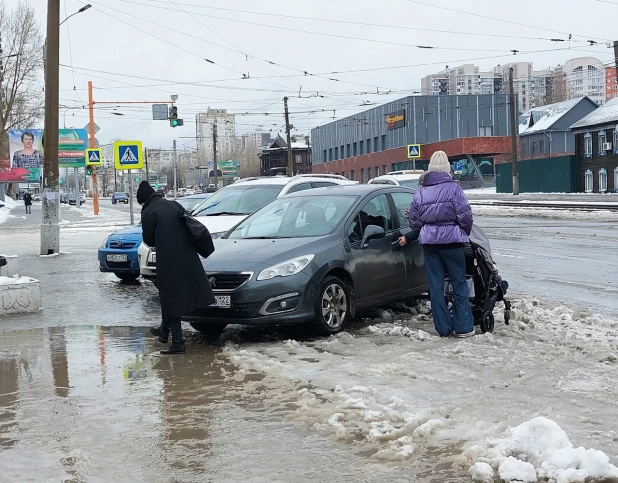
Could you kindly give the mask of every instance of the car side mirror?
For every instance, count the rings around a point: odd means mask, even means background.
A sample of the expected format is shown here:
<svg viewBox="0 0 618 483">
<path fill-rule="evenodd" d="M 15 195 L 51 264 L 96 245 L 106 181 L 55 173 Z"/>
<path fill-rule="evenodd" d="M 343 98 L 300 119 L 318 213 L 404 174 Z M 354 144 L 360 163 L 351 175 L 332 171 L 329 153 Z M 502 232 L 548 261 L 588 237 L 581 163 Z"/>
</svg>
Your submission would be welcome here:
<svg viewBox="0 0 618 483">
<path fill-rule="evenodd" d="M 0 257 L 0 267 L 6 266 L 7 265 L 7 261 L 5 257 L 1 256 Z"/>
<path fill-rule="evenodd" d="M 385 232 L 383 228 L 374 225 L 370 225 L 365 229 L 361 243 L 361 248 L 365 248 L 368 247 L 370 241 L 376 239 L 380 239 L 385 237 Z"/>
</svg>

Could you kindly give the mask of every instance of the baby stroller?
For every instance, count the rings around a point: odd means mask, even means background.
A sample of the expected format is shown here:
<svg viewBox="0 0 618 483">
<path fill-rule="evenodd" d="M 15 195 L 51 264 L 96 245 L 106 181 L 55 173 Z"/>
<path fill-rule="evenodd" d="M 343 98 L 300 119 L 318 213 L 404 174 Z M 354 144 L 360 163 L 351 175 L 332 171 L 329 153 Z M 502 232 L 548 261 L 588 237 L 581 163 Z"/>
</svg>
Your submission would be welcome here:
<svg viewBox="0 0 618 483">
<path fill-rule="evenodd" d="M 505 297 L 509 284 L 500 275 L 491 255 L 491 251 L 489 241 L 484 231 L 474 224 L 469 238 L 471 242 L 465 246 L 466 266 L 466 275 L 470 293 L 470 303 L 475 325 L 480 326 L 482 333 L 493 332 L 494 328 L 494 318 L 493 311 L 497 302 L 503 302 L 505 307 L 504 312 L 504 321 L 508 326 L 510 319 L 511 304 Z M 445 296 L 452 306 L 453 298 L 453 289 L 447 276 L 445 283 Z"/>
</svg>

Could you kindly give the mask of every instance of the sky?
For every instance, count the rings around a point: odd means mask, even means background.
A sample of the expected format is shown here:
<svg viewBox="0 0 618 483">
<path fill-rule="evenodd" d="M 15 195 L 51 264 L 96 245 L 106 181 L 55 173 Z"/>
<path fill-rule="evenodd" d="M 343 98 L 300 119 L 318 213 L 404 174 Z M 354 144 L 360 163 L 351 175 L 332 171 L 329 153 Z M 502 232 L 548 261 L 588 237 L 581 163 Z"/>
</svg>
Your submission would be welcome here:
<svg viewBox="0 0 618 483">
<path fill-rule="evenodd" d="M 211 108 L 223 108 L 236 113 L 237 133 L 260 131 L 284 134 L 283 97 L 289 97 L 290 121 L 296 134 L 309 134 L 311 128 L 420 91 L 421 77 L 464 63 L 475 63 L 487 72 L 497 65 L 515 61 L 534 62 L 535 71 L 562 63 L 571 58 L 591 55 L 606 63 L 613 59 L 613 49 L 608 47 L 618 11 L 618 0 L 578 0 L 576 10 L 562 0 L 521 0 L 517 2 L 476 0 L 461 1 L 449 0 L 341 0 L 333 1 L 241 0 L 92 0 L 90 9 L 71 18 L 61 26 L 60 126 L 83 128 L 88 122 L 88 80 L 94 81 L 94 101 L 118 103 L 95 106 L 95 121 L 101 128 L 96 137 L 102 145 L 114 139 L 139 139 L 149 148 L 170 148 L 175 138 L 180 149 L 195 149 L 195 114 Z M 153 121 L 149 102 L 169 101 L 172 94 L 178 95 L 178 114 L 184 121 L 184 128 L 170 128 L 167 121 Z M 89 3 L 81 0 L 61 0 L 61 19 Z M 37 11 L 44 30 L 47 0 L 29 0 Z M 593 47 L 586 40 L 598 41 Z"/>
</svg>

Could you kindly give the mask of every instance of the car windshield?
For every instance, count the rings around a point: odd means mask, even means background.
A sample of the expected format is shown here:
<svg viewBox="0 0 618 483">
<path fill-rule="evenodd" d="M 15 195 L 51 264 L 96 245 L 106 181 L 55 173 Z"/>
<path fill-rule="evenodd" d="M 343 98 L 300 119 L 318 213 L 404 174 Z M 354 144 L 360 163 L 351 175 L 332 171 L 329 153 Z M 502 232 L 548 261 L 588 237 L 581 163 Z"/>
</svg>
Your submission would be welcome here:
<svg viewBox="0 0 618 483">
<path fill-rule="evenodd" d="M 417 189 L 419 188 L 419 180 L 417 179 L 410 179 L 412 180 L 407 180 L 399 181 L 400 186 L 408 187 L 416 190 Z"/>
<path fill-rule="evenodd" d="M 227 239 L 263 239 L 317 237 L 329 234 L 339 224 L 356 200 L 355 196 L 303 196 L 305 197 L 283 198 L 273 202 L 244 221 L 228 234 Z"/>
<path fill-rule="evenodd" d="M 260 209 L 275 199 L 282 190 L 282 186 L 278 185 L 239 185 L 235 186 L 229 186 L 219 191 L 196 207 L 193 212 L 194 215 L 203 216 L 236 215 L 248 215 Z"/>
<path fill-rule="evenodd" d="M 117 192 L 119 193 L 115 193 L 113 194 L 117 197 L 122 196 L 122 197 L 126 197 L 126 194 L 125 193 L 121 193 Z"/>
<path fill-rule="evenodd" d="M 177 201 L 185 210 L 190 211 L 192 210 L 198 205 L 207 199 L 207 197 L 201 197 L 197 198 L 185 198 L 177 200 Z"/>
</svg>

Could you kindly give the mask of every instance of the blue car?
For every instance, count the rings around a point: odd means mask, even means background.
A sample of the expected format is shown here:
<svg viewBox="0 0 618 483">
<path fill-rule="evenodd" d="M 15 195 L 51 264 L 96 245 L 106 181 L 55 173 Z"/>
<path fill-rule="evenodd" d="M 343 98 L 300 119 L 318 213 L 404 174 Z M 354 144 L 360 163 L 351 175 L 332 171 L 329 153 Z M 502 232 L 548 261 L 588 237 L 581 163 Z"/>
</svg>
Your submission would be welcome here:
<svg viewBox="0 0 618 483">
<path fill-rule="evenodd" d="M 126 193 L 117 192 L 112 194 L 112 204 L 121 203 L 129 204 L 129 199 Z"/>
<path fill-rule="evenodd" d="M 136 225 L 115 232 L 108 236 L 101 247 L 98 251 L 98 257 L 101 272 L 113 272 L 119 279 L 127 281 L 135 280 L 140 276 L 140 272 L 138 254 L 138 248 L 142 241 L 142 232 L 141 225 Z"/>
</svg>

